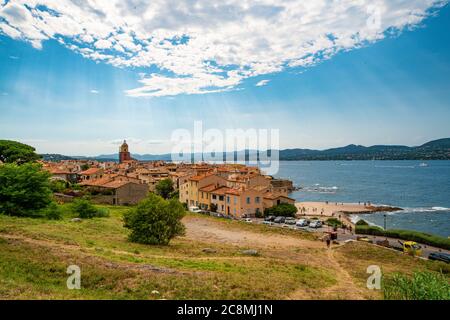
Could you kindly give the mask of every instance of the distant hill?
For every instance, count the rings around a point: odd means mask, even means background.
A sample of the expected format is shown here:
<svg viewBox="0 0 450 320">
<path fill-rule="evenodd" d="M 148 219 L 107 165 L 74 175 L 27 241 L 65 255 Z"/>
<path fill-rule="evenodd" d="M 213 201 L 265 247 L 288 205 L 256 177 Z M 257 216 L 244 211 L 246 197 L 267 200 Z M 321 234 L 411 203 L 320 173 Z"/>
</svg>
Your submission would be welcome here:
<svg viewBox="0 0 450 320">
<path fill-rule="evenodd" d="M 368 147 L 352 144 L 344 147 L 321 150 L 298 149 L 280 150 L 280 159 L 283 160 L 421 160 L 444 159 L 450 159 L 450 138 L 446 138 L 428 142 L 420 146 L 412 147 L 397 145 L 376 145 Z"/>
<path fill-rule="evenodd" d="M 59 154 L 40 154 L 43 160 L 47 161 L 51 161 L 58 162 L 62 160 L 73 160 L 74 158 L 72 157 Z"/>
<path fill-rule="evenodd" d="M 420 146 L 411 147 L 399 145 L 376 145 L 368 147 L 352 144 L 342 147 L 328 149 L 324 150 L 302 149 L 285 149 L 279 151 L 280 160 L 450 160 L 450 138 L 446 138 L 428 142 Z M 118 154 L 109 154 L 92 157 L 72 156 L 67 156 L 55 154 L 43 154 L 43 159 L 49 161 L 57 161 L 67 159 L 87 159 L 103 161 L 118 161 Z M 140 161 L 149 161 L 160 160 L 171 161 L 171 155 L 167 154 L 154 155 L 152 154 L 132 154 L 133 158 Z M 257 150 L 243 150 L 238 152 L 224 154 L 224 159 L 233 159 L 242 160 L 246 158 L 250 155 L 258 154 Z M 196 158 L 200 158 L 200 154 L 195 154 Z"/>
</svg>

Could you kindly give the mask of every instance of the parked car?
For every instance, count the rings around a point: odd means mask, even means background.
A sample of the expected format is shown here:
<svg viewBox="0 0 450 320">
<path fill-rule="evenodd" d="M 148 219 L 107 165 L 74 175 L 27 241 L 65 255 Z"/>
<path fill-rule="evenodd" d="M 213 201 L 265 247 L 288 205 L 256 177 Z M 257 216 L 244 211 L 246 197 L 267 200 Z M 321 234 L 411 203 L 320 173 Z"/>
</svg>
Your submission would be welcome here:
<svg viewBox="0 0 450 320">
<path fill-rule="evenodd" d="M 442 252 L 433 252 L 429 254 L 428 259 L 433 260 L 442 261 L 448 263 L 450 263 L 450 254 Z"/>
<path fill-rule="evenodd" d="M 278 224 L 283 223 L 284 223 L 286 218 L 283 216 L 279 216 L 275 218 L 273 222 L 276 223 L 280 223 Z"/>
<path fill-rule="evenodd" d="M 200 213 L 202 211 L 199 207 L 195 206 L 191 206 L 190 208 L 189 206 L 189 211 L 191 212 Z"/>
<path fill-rule="evenodd" d="M 357 241 L 361 241 L 365 242 L 372 243 L 372 240 L 365 236 L 357 236 Z"/>
<path fill-rule="evenodd" d="M 312 221 L 309 225 L 310 228 L 318 228 L 322 227 L 322 222 L 319 220 L 314 220 L 316 221 Z"/>
<path fill-rule="evenodd" d="M 308 221 L 305 219 L 301 219 L 297 221 L 296 224 L 297 227 L 304 227 L 308 226 Z"/>
<path fill-rule="evenodd" d="M 252 223 L 252 219 L 250 218 L 245 218 L 244 221 L 248 223 Z"/>
<path fill-rule="evenodd" d="M 271 221 L 265 220 L 261 222 L 263 223 L 262 224 L 266 225 L 270 225 L 273 223 Z"/>
<path fill-rule="evenodd" d="M 294 225 L 296 224 L 296 220 L 295 219 L 291 217 L 288 217 L 286 218 L 284 223 L 288 225 Z"/>
<path fill-rule="evenodd" d="M 263 219 L 266 221 L 275 221 L 273 220 L 277 217 L 270 215 L 272 216 L 268 216 Z"/>
</svg>

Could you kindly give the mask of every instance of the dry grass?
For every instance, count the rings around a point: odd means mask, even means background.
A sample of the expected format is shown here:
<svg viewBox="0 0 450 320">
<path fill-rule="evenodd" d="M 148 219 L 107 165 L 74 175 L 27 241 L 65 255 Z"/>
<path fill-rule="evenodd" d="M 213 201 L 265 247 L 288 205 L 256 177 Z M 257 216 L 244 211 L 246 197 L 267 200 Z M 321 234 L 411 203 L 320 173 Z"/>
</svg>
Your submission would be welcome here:
<svg viewBox="0 0 450 320">
<path fill-rule="evenodd" d="M 127 240 L 127 231 L 122 225 L 121 218 L 127 207 L 110 207 L 110 217 L 71 222 L 69 215 L 60 221 L 9 217 L 0 215 L 0 298 L 9 299 L 237 299 L 284 299 L 288 298 L 317 299 L 380 298 L 365 288 L 366 269 L 369 264 L 379 264 L 387 273 L 396 271 L 407 272 L 413 269 L 436 270 L 442 267 L 439 263 L 425 262 L 365 244 L 350 244 L 335 250 L 330 254 L 322 243 L 316 240 L 317 236 L 293 231 L 190 214 L 184 219 L 189 231 L 186 236 L 174 239 L 168 246 L 151 246 L 132 243 Z M 80 265 L 82 274 L 82 290 L 67 290 L 66 285 L 66 268 L 72 264 Z M 253 247 L 259 251 L 259 256 L 245 256 L 240 251 Z M 215 253 L 204 253 L 203 248 L 211 248 Z M 160 294 L 151 294 L 156 289 Z"/>
</svg>

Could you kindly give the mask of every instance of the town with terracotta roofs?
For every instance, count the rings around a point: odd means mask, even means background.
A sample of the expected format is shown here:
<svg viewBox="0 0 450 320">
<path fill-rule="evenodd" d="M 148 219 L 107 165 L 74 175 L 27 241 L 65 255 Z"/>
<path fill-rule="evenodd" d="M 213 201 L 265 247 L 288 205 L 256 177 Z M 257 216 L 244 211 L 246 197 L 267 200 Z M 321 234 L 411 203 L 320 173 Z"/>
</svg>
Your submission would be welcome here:
<svg viewBox="0 0 450 320">
<path fill-rule="evenodd" d="M 160 161 L 138 161 L 132 158 L 128 145 L 125 140 L 119 149 L 119 162 L 110 161 L 102 162 L 94 160 L 62 160 L 57 162 L 43 161 L 43 168 L 51 173 L 52 179 L 78 184 L 81 189 L 55 195 L 62 202 L 69 202 L 84 191 L 90 194 L 92 202 L 99 204 L 116 205 L 131 205 L 136 204 L 147 196 L 149 192 L 153 192 L 158 182 L 165 179 L 170 179 L 173 183 L 174 189 L 178 191 L 180 202 L 193 209 L 216 212 L 232 218 L 255 217 L 260 216 L 266 209 L 282 203 L 294 204 L 295 200 L 289 197 L 289 193 L 294 189 L 292 181 L 285 179 L 278 179 L 263 173 L 258 167 L 239 164 L 180 163 Z"/>
</svg>

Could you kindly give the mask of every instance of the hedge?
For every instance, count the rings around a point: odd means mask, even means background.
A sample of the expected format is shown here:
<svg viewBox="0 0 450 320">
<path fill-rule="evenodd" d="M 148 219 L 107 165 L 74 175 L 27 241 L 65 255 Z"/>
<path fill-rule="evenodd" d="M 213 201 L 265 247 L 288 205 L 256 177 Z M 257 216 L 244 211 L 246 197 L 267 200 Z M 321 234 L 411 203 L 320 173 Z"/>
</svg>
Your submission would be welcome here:
<svg viewBox="0 0 450 320">
<path fill-rule="evenodd" d="M 450 250 L 450 239 L 438 236 L 411 230 L 407 230 L 391 229 L 386 231 L 379 227 L 373 226 L 369 226 L 357 225 L 354 231 L 358 234 L 364 234 L 378 236 L 384 236 L 389 237 L 396 238 L 409 241 L 413 241 L 432 246 L 445 249 Z"/>
<path fill-rule="evenodd" d="M 336 227 L 341 227 L 343 225 L 341 221 L 335 218 L 328 218 L 325 223 L 329 226 Z"/>
<path fill-rule="evenodd" d="M 282 203 L 275 206 L 268 208 L 264 209 L 264 214 L 266 217 L 271 215 L 276 216 L 295 217 L 297 210 L 296 206 L 291 204 L 286 203 Z"/>
</svg>

